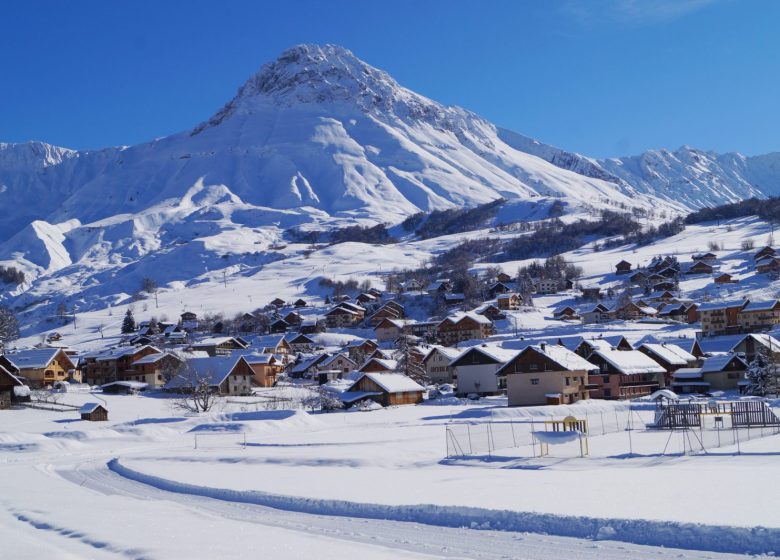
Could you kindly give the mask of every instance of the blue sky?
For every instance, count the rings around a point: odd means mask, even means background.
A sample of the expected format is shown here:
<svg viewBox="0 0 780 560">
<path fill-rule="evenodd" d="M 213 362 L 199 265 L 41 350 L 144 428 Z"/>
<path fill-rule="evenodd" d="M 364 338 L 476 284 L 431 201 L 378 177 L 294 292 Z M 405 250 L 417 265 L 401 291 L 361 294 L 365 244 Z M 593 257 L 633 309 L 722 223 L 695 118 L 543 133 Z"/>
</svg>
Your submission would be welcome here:
<svg viewBox="0 0 780 560">
<path fill-rule="evenodd" d="M 469 1 L 453 0 L 217 2 L 193 1 L 135 2 L 17 0 L 0 6 L 0 141 L 41 140 L 78 149 L 133 144 L 193 127 L 221 107 L 250 75 L 289 46 L 302 42 L 342 44 L 366 61 L 391 73 L 401 84 L 441 102 L 464 106 L 503 126 L 570 150 L 598 157 L 633 154 L 651 148 L 688 146 L 753 154 L 780 150 L 780 2 L 769 0 L 631 0 Z"/>
</svg>

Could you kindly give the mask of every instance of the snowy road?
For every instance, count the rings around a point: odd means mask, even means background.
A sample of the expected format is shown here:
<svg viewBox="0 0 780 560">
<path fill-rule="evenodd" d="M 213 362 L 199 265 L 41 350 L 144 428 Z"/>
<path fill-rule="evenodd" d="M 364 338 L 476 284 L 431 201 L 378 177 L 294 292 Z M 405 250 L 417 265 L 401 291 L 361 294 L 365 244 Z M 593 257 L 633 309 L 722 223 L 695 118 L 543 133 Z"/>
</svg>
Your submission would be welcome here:
<svg viewBox="0 0 780 560">
<path fill-rule="evenodd" d="M 130 507 L 142 502 L 145 519 L 159 519 L 158 510 L 162 505 L 167 512 L 171 502 L 183 510 L 182 518 L 209 516 L 239 524 L 250 524 L 300 533 L 326 541 L 334 539 L 365 547 L 365 557 L 373 557 L 371 550 L 395 551 L 399 556 L 414 558 L 461 558 L 493 560 L 512 558 L 528 560 L 642 558 L 712 559 L 743 558 L 742 556 L 641 546 L 611 541 L 598 541 L 534 534 L 446 528 L 411 523 L 316 515 L 288 512 L 260 506 L 168 492 L 125 478 L 109 470 L 103 462 L 91 461 L 69 468 L 40 469 L 71 484 L 81 492 L 90 492 L 119 499 Z"/>
</svg>

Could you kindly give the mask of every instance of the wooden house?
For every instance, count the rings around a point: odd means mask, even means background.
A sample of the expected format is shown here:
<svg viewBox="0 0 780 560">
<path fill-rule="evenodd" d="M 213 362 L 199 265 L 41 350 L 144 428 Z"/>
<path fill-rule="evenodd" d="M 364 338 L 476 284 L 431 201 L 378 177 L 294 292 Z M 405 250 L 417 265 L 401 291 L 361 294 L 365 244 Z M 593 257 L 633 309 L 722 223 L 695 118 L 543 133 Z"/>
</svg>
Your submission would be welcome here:
<svg viewBox="0 0 780 560">
<path fill-rule="evenodd" d="M 680 394 L 699 393 L 707 393 L 711 391 L 737 390 L 745 379 L 745 375 L 748 365 L 742 357 L 732 354 L 723 354 L 706 358 L 701 367 L 679 369 L 674 374 L 671 389 Z"/>
<path fill-rule="evenodd" d="M 300 326 L 303 320 L 303 316 L 299 312 L 295 311 L 291 311 L 285 315 L 282 319 L 291 326 L 295 325 Z"/>
<path fill-rule="evenodd" d="M 496 299 L 496 305 L 501 311 L 519 310 L 523 303 L 523 299 L 519 294 L 513 293 L 505 293 L 497 296 Z"/>
<path fill-rule="evenodd" d="M 597 287 L 580 287 L 581 296 L 584 300 L 591 301 L 597 301 L 601 299 L 601 289 Z"/>
<path fill-rule="evenodd" d="M 307 303 L 305 300 L 298 298 L 293 304 L 294 307 L 297 308 L 307 307 Z"/>
<path fill-rule="evenodd" d="M 7 409 L 16 401 L 21 388 L 25 388 L 26 390 L 24 383 L 17 376 L 1 365 L 0 366 L 0 410 Z"/>
<path fill-rule="evenodd" d="M 317 343 L 307 335 L 300 333 L 296 334 L 290 334 L 285 337 L 293 352 L 312 352 L 318 347 Z"/>
<path fill-rule="evenodd" d="M 527 406 L 551 404 L 571 404 L 589 398 L 589 392 L 587 386 L 589 372 L 597 370 L 596 366 L 563 346 L 543 344 L 527 347 L 499 369 L 497 375 L 506 377 L 508 406 Z"/>
<path fill-rule="evenodd" d="M 646 272 L 642 271 L 637 271 L 630 275 L 628 279 L 631 283 L 639 285 L 645 284 L 649 280 L 649 276 Z"/>
<path fill-rule="evenodd" d="M 200 358 L 192 358 L 187 361 L 187 367 L 164 386 L 167 391 L 187 393 L 202 383 L 207 383 L 211 390 L 219 394 L 230 395 L 250 395 L 254 376 L 254 371 L 244 356 L 211 356 Z"/>
<path fill-rule="evenodd" d="M 185 365 L 185 361 L 179 355 L 169 352 L 158 352 L 148 354 L 132 362 L 130 370 L 127 370 L 121 374 L 121 380 L 126 381 L 136 381 L 144 383 L 153 388 L 164 386 L 168 379 L 177 373 Z"/>
<path fill-rule="evenodd" d="M 694 262 L 701 261 L 710 264 L 714 264 L 717 260 L 717 255 L 711 252 L 695 254 L 691 257 Z"/>
<path fill-rule="evenodd" d="M 591 354 L 597 350 L 607 350 L 628 351 L 635 350 L 629 342 L 623 335 L 610 336 L 588 339 L 581 339 L 571 348 L 574 352 L 582 357 L 587 359 Z"/>
<path fill-rule="evenodd" d="M 598 373 L 591 373 L 588 378 L 588 386 L 591 398 L 616 399 L 631 399 L 651 394 L 659 388 L 659 379 L 665 375 L 665 369 L 646 354 L 638 351 L 596 350 L 586 359 L 598 368 Z"/>
<path fill-rule="evenodd" d="M 383 373 L 365 372 L 342 395 L 342 399 L 347 405 L 351 405 L 362 400 L 369 399 L 384 406 L 393 406 L 409 404 L 417 404 L 422 402 L 425 389 L 409 377 L 398 373 Z"/>
<path fill-rule="evenodd" d="M 93 402 L 82 405 L 79 411 L 81 419 L 87 421 L 108 421 L 108 411 L 102 404 Z"/>
<path fill-rule="evenodd" d="M 665 369 L 665 373 L 662 378 L 658 379 L 660 386 L 667 386 L 671 384 L 673 373 L 682 368 L 691 368 L 695 366 L 697 362 L 697 358 L 679 346 L 672 344 L 663 343 L 659 344 L 649 343 L 644 343 L 637 348 L 638 351 L 646 354 Z"/>
<path fill-rule="evenodd" d="M 274 334 L 285 333 L 289 329 L 291 325 L 284 319 L 280 318 L 273 321 L 270 325 L 269 329 L 270 333 Z"/>
<path fill-rule="evenodd" d="M 557 280 L 547 279 L 537 279 L 533 281 L 534 289 L 536 293 L 542 295 L 546 295 L 558 293 L 559 289 L 559 284 Z"/>
<path fill-rule="evenodd" d="M 325 317 L 326 325 L 330 328 L 341 328 L 354 326 L 362 322 L 365 317 L 365 308 L 348 302 L 342 302 L 325 313 Z"/>
<path fill-rule="evenodd" d="M 331 354 L 315 366 L 317 370 L 321 372 L 326 371 L 336 371 L 340 374 L 342 374 L 357 370 L 358 364 L 345 353 L 341 352 L 337 353 Z M 336 377 L 341 377 L 341 375 Z"/>
<path fill-rule="evenodd" d="M 378 344 L 372 340 L 368 339 L 359 339 L 348 342 L 345 348 L 348 355 L 351 360 L 356 363 L 363 363 L 367 357 L 371 355 L 378 348 Z"/>
<path fill-rule="evenodd" d="M 769 334 L 763 333 L 752 333 L 744 336 L 730 349 L 731 353 L 740 355 L 749 363 L 755 358 L 758 353 L 771 354 L 776 354 L 780 353 L 780 341 Z"/>
<path fill-rule="evenodd" d="M 631 274 L 632 264 L 624 260 L 622 260 L 615 265 L 616 274 L 620 275 L 625 274 Z"/>
<path fill-rule="evenodd" d="M 453 346 L 461 342 L 469 340 L 480 340 L 486 338 L 492 334 L 493 330 L 493 324 L 487 317 L 473 313 L 463 313 L 465 314 L 454 315 L 446 318 L 439 323 L 436 328 L 436 335 L 440 343 L 449 346 Z"/>
<path fill-rule="evenodd" d="M 378 298 L 372 294 L 366 293 L 362 293 L 356 297 L 356 303 L 364 307 L 368 305 L 372 304 L 376 302 Z"/>
<path fill-rule="evenodd" d="M 284 365 L 281 360 L 273 354 L 250 354 L 242 356 L 252 371 L 252 380 L 255 385 L 262 387 L 271 387 L 275 385 L 278 377 L 284 369 Z"/>
<path fill-rule="evenodd" d="M 242 339 L 238 337 L 210 337 L 191 344 L 191 349 L 201 351 L 205 351 L 209 356 L 228 355 L 237 350 L 245 350 L 249 345 Z"/>
<path fill-rule="evenodd" d="M 398 363 L 394 359 L 375 357 L 369 357 L 359 369 L 358 371 L 365 373 L 371 373 L 394 372 L 397 368 Z"/>
<path fill-rule="evenodd" d="M 765 257 L 770 257 L 775 256 L 776 252 L 773 248 L 769 246 L 765 246 L 755 253 L 753 257 L 755 261 L 757 261 Z"/>
<path fill-rule="evenodd" d="M 697 274 L 712 274 L 714 270 L 712 265 L 704 261 L 697 261 L 686 270 L 686 274 L 690 275 Z"/>
<path fill-rule="evenodd" d="M 634 302 L 629 302 L 621 307 L 616 307 L 612 312 L 615 317 L 622 320 L 639 320 L 648 317 L 653 317 L 657 314 L 657 310 L 652 307 L 646 307 L 638 305 Z"/>
<path fill-rule="evenodd" d="M 40 388 L 51 386 L 58 381 L 64 381 L 72 377 L 76 371 L 76 366 L 63 348 L 41 348 L 0 355 L 0 365 L 15 375 L 23 377 L 31 388 Z"/>
<path fill-rule="evenodd" d="M 474 312 L 478 314 L 486 317 L 493 322 L 507 318 L 505 314 L 496 304 L 489 304 Z"/>
<path fill-rule="evenodd" d="M 608 322 L 614 319 L 614 316 L 608 308 L 604 305 L 599 303 L 592 307 L 584 309 L 580 314 L 583 324 L 595 324 Z"/>
<path fill-rule="evenodd" d="M 398 339 L 401 335 L 405 333 L 405 328 L 411 321 L 400 319 L 392 319 L 385 317 L 378 322 L 374 328 L 376 340 L 380 342 L 394 341 Z"/>
<path fill-rule="evenodd" d="M 270 305 L 280 308 L 286 306 L 286 302 L 282 299 L 277 297 L 270 302 Z"/>
<path fill-rule="evenodd" d="M 776 257 L 765 257 L 758 261 L 756 265 L 756 271 L 759 273 L 768 273 L 776 271 L 780 268 L 780 260 Z"/>
<path fill-rule="evenodd" d="M 498 281 L 491 285 L 488 289 L 488 296 L 491 298 L 495 298 L 497 295 L 510 293 L 513 290 L 510 286 L 503 282 Z"/>
<path fill-rule="evenodd" d="M 733 279 L 733 275 L 726 273 L 721 273 L 713 279 L 716 284 L 724 284 L 737 283 L 738 281 Z"/>
<path fill-rule="evenodd" d="M 508 283 L 512 281 L 512 279 L 510 275 L 505 273 L 506 272 L 499 272 L 496 277 L 497 281 L 500 282 L 504 283 Z"/>
<path fill-rule="evenodd" d="M 558 320 L 570 320 L 581 319 L 576 309 L 571 306 L 565 305 L 554 310 L 553 317 Z"/>
</svg>

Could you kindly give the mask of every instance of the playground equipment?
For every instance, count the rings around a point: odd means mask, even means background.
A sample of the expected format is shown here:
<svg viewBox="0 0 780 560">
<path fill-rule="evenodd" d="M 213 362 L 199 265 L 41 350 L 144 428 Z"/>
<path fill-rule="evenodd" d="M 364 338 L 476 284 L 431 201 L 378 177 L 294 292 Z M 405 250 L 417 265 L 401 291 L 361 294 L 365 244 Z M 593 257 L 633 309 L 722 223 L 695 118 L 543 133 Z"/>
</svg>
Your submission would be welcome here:
<svg viewBox="0 0 780 560">
<path fill-rule="evenodd" d="M 543 422 L 544 427 L 544 431 L 533 431 L 532 433 L 534 440 L 539 446 L 539 457 L 544 457 L 549 455 L 549 446 L 562 444 L 574 441 L 579 441 L 580 451 L 580 456 L 585 458 L 589 453 L 587 420 L 582 419 L 578 419 L 572 416 L 568 416 L 562 420 L 548 420 Z"/>
<path fill-rule="evenodd" d="M 730 428 L 751 427 L 771 427 L 780 426 L 780 419 L 765 402 L 757 400 L 741 400 L 739 401 L 725 401 L 689 402 L 659 401 L 656 408 L 655 421 L 646 427 L 657 429 L 682 429 L 699 428 L 703 426 L 703 420 L 707 417 L 712 417 L 716 427 L 726 428 L 725 419 L 730 419 Z"/>
</svg>

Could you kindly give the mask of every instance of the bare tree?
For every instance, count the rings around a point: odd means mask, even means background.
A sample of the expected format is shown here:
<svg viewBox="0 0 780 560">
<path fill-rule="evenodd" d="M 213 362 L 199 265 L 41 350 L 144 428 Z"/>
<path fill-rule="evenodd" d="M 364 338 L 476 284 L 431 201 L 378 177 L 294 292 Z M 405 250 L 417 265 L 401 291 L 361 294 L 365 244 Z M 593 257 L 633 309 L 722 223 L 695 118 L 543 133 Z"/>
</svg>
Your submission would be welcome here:
<svg viewBox="0 0 780 560">
<path fill-rule="evenodd" d="M 218 390 L 212 386 L 212 371 L 201 372 L 196 370 L 190 365 L 185 363 L 175 377 L 179 382 L 177 388 L 180 394 L 173 402 L 173 407 L 178 410 L 196 413 L 208 412 L 216 406 L 221 406 L 223 402 Z"/>
<path fill-rule="evenodd" d="M 15 315 L 8 306 L 0 305 L 0 350 L 9 342 L 18 338 L 19 336 L 19 328 L 17 319 Z"/>
<path fill-rule="evenodd" d="M 417 362 L 411 352 L 413 347 L 406 335 L 401 335 L 395 342 L 395 350 L 393 356 L 397 363 L 396 367 L 397 371 L 409 377 L 422 385 L 427 385 L 430 381 L 427 372 L 421 363 Z"/>
</svg>

